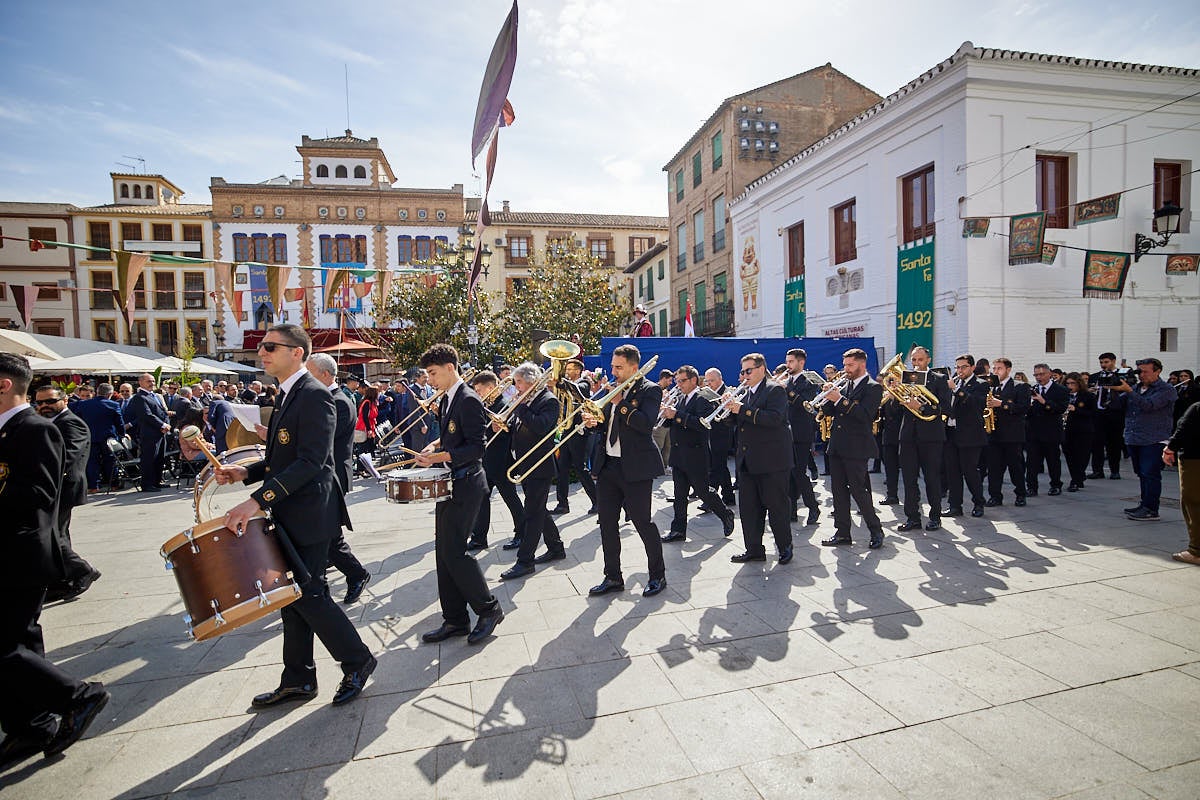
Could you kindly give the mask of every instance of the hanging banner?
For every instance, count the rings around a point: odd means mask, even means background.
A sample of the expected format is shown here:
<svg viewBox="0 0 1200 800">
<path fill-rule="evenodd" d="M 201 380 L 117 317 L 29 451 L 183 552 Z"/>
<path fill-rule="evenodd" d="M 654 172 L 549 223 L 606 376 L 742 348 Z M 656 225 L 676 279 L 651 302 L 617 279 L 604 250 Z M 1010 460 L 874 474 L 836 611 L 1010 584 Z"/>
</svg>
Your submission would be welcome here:
<svg viewBox="0 0 1200 800">
<path fill-rule="evenodd" d="M 790 279 L 785 283 L 784 304 L 784 337 L 802 337 L 806 335 L 805 277 L 801 275 Z"/>
<path fill-rule="evenodd" d="M 1075 225 L 1080 225 L 1109 220 L 1117 219 L 1119 214 L 1120 192 L 1110 195 L 1081 202 L 1074 206 Z"/>
<path fill-rule="evenodd" d="M 1167 275 L 1184 275 L 1196 272 L 1200 266 L 1200 255 L 1194 254 L 1173 254 L 1167 256 L 1165 271 Z"/>
<path fill-rule="evenodd" d="M 987 236 L 990 225 L 990 218 L 984 217 L 968 218 L 963 219 L 963 223 L 962 238 L 983 238 Z"/>
<path fill-rule="evenodd" d="M 1008 265 L 1018 265 L 1038 263 L 1042 257 L 1042 247 L 1044 240 L 1046 216 L 1045 212 L 1033 212 L 1025 214 L 1015 215 L 1010 218 L 1009 247 Z"/>
<path fill-rule="evenodd" d="M 922 345 L 933 355 L 933 310 L 934 306 L 935 244 L 932 237 L 921 243 L 898 248 L 898 263 L 896 301 L 896 343 L 895 352 L 907 352 L 915 344 Z"/>
<path fill-rule="evenodd" d="M 1102 251 L 1087 251 L 1085 255 L 1085 264 L 1083 282 L 1083 297 L 1113 300 L 1121 299 L 1132 259 L 1130 254 L 1126 253 Z"/>
<path fill-rule="evenodd" d="M 1059 249 L 1059 245 L 1048 243 L 1043 244 L 1041 263 L 1046 264 L 1053 264 L 1056 259 Z"/>
</svg>

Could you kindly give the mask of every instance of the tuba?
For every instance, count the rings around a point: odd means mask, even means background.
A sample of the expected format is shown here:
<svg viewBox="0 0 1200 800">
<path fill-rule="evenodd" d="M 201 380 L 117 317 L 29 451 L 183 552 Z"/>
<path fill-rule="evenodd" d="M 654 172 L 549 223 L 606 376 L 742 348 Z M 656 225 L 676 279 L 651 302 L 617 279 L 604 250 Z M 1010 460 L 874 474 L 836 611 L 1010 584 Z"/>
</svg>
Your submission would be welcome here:
<svg viewBox="0 0 1200 800">
<path fill-rule="evenodd" d="M 879 374 L 877 380 L 884 388 L 886 392 L 896 400 L 919 420 L 928 422 L 937 419 L 938 413 L 925 415 L 907 405 L 912 399 L 933 406 L 938 406 L 937 397 L 924 386 L 917 384 L 903 384 L 903 358 L 902 354 L 897 354 L 887 364 Z"/>
</svg>

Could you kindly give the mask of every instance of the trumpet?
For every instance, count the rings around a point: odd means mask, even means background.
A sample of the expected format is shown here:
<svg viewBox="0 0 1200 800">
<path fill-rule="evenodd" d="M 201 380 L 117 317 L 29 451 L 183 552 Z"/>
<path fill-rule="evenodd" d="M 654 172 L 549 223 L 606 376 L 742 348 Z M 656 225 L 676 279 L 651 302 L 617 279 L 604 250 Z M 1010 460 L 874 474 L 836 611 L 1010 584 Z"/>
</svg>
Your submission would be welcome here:
<svg viewBox="0 0 1200 800">
<path fill-rule="evenodd" d="M 828 398 L 834 391 L 843 392 L 849 385 L 851 381 L 844 370 L 836 373 L 829 381 L 830 387 L 821 391 L 813 400 L 804 402 L 804 406 L 805 410 L 811 413 L 821 410 L 826 403 L 829 402 Z"/>
<path fill-rule="evenodd" d="M 736 388 L 719 399 L 717 408 L 708 415 L 700 419 L 700 423 L 706 428 L 711 429 L 712 424 L 726 418 L 732 413 L 728 403 L 735 402 L 740 403 L 749 393 L 749 387 L 748 382 L 742 382 Z"/>
<path fill-rule="evenodd" d="M 924 416 L 919 410 L 915 410 L 907 404 L 912 400 L 921 401 L 931 406 L 938 406 L 937 397 L 924 386 L 917 384 L 903 384 L 903 358 L 902 354 L 897 354 L 888 363 L 879 374 L 877 379 L 884 387 L 885 391 L 895 399 L 907 410 L 920 420 L 928 422 L 938 418 L 937 412 Z"/>
<path fill-rule="evenodd" d="M 554 453 L 566 440 L 587 428 L 585 422 L 574 423 L 574 414 L 562 420 L 528 451 L 511 465 L 507 472 L 508 479 L 515 484 L 520 484 L 526 475 L 535 469 Z M 595 400 L 585 400 L 581 405 L 582 414 L 596 418 L 603 418 L 604 408 L 633 384 L 651 371 L 659 360 L 657 354 L 638 369 L 634 374 L 617 384 L 606 394 Z M 526 467 L 525 462 L 549 441 L 557 436 L 562 436 L 556 447 L 550 449 L 534 462 Z"/>
<path fill-rule="evenodd" d="M 673 387 L 663 401 L 660 410 L 659 418 L 654 427 L 655 431 L 667 423 L 667 418 L 662 415 L 662 410 L 666 408 L 676 408 L 681 398 L 681 390 L 677 387 Z"/>
<path fill-rule="evenodd" d="M 390 439 L 408 432 L 412 428 L 427 414 L 436 414 L 436 410 L 440 401 L 445 394 L 445 390 L 439 389 L 428 400 L 421 400 L 409 385 L 409 393 L 416 402 L 418 408 L 414 409 L 390 431 L 387 437 L 381 438 L 376 447 L 384 446 Z M 468 384 L 477 371 L 472 368 L 468 368 L 462 372 L 460 378 Z"/>
</svg>

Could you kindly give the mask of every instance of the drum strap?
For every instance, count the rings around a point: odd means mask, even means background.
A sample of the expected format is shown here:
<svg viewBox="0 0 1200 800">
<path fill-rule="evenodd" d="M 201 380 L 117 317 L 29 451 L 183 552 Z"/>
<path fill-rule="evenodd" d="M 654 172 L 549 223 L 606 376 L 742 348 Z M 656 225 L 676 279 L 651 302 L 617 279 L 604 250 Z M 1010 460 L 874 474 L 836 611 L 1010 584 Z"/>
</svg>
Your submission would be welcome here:
<svg viewBox="0 0 1200 800">
<path fill-rule="evenodd" d="M 277 520 L 272 520 L 273 532 L 277 536 L 285 559 L 288 563 L 292 570 L 294 579 L 298 585 L 305 586 L 313 577 L 300 557 L 290 537 Z"/>
</svg>

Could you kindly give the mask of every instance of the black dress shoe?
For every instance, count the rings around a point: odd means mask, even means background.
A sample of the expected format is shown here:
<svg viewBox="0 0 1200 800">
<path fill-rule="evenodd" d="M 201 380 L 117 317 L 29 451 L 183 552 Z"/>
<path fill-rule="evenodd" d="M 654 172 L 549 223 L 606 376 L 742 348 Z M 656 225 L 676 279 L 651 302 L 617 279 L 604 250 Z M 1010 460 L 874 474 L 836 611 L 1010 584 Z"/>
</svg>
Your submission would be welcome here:
<svg viewBox="0 0 1200 800">
<path fill-rule="evenodd" d="M 145 487 L 140 490 L 144 493 L 156 493 L 162 491 L 162 487 Z"/>
<path fill-rule="evenodd" d="M 1003 501 L 998 498 L 990 498 L 985 502 L 986 507 L 999 507 L 1003 505 Z"/>
<path fill-rule="evenodd" d="M 728 537 L 735 531 L 735 516 L 730 512 L 722 521 L 723 527 L 723 536 Z"/>
<path fill-rule="evenodd" d="M 422 634 L 421 639 L 427 643 L 436 643 L 458 636 L 465 636 L 470 632 L 468 627 L 464 625 L 454 625 L 447 623 L 443 623 L 439 628 Z"/>
<path fill-rule="evenodd" d="M 926 531 L 935 531 L 941 529 L 940 519 L 935 518 L 931 518 L 924 527 Z"/>
<path fill-rule="evenodd" d="M 1103 472 L 1099 471 L 1094 471 L 1086 475 L 1086 479 L 1102 479 L 1105 477 Z"/>
<path fill-rule="evenodd" d="M 593 504 L 586 513 L 590 516 L 598 514 L 598 508 Z"/>
<path fill-rule="evenodd" d="M 479 617 L 474 628 L 467 637 L 467 643 L 473 645 L 481 642 L 492 635 L 495 629 L 503 620 L 505 615 L 497 602 L 493 612 Z"/>
<path fill-rule="evenodd" d="M 872 532 L 870 536 L 868 547 L 871 549 L 878 549 L 882 547 L 883 541 L 883 537 L 882 532 Z"/>
<path fill-rule="evenodd" d="M 886 496 L 882 502 L 883 505 L 893 506 L 896 505 L 900 505 L 901 502 L 899 498 L 895 496 Z"/>
<path fill-rule="evenodd" d="M 487 541 L 480 541 L 473 538 L 468 540 L 466 547 L 467 552 L 472 552 L 488 548 Z"/>
<path fill-rule="evenodd" d="M 500 580 L 510 580 L 528 576 L 536 571 L 533 565 L 518 563 L 509 569 L 501 573 Z"/>
<path fill-rule="evenodd" d="M 307 684 L 299 687 L 279 687 L 273 691 L 255 696 L 250 703 L 253 708 L 268 708 L 285 702 L 296 701 L 307 701 L 316 697 L 318 692 L 315 684 Z"/>
<path fill-rule="evenodd" d="M 911 520 L 907 520 L 907 521 L 898 526 L 896 530 L 900 532 L 905 532 L 914 530 L 918 530 L 922 528 L 922 524 L 918 519 L 917 521 Z"/>
<path fill-rule="evenodd" d="M 1026 493 L 1025 497 L 1034 497 L 1038 496 L 1038 489 L 1029 489 Z"/>
<path fill-rule="evenodd" d="M 1075 482 L 1071 482 L 1068 486 L 1066 491 L 1072 493 L 1077 492 L 1081 488 L 1080 485 Z"/>
<path fill-rule="evenodd" d="M 686 533 L 682 531 L 671 531 L 666 535 L 661 537 L 661 541 L 665 543 L 685 541 L 686 537 Z"/>
<path fill-rule="evenodd" d="M 1027 505 L 1026 497 L 1019 497 L 1014 501 L 1014 505 L 1018 507 L 1023 507 Z"/>
<path fill-rule="evenodd" d="M 764 552 L 755 554 L 748 552 L 744 552 L 733 556 L 729 559 L 733 563 L 765 562 L 766 558 L 765 551 Z"/>
<path fill-rule="evenodd" d="M 789 564 L 793 558 L 793 546 L 789 546 L 780 551 L 778 564 L 783 565 Z"/>
<path fill-rule="evenodd" d="M 519 548 L 521 544 L 521 539 L 518 537 L 514 537 L 513 539 L 503 545 L 502 544 L 502 549 L 506 551 L 514 550 Z"/>
<path fill-rule="evenodd" d="M 332 705 L 341 705 L 352 700 L 361 694 L 367 680 L 377 666 L 377 660 L 374 656 L 370 656 L 369 661 L 358 669 L 350 673 L 345 674 L 335 693 L 332 701 Z"/>
<path fill-rule="evenodd" d="M 347 587 L 347 592 L 342 603 L 349 605 L 357 601 L 361 596 L 370 579 L 370 573 L 357 580 L 348 582 Z"/>
<path fill-rule="evenodd" d="M 624 591 L 625 585 L 623 581 L 605 577 L 600 584 L 594 586 L 589 589 L 589 595 L 597 596 L 616 591 Z"/>
<path fill-rule="evenodd" d="M 561 515 L 569 513 L 569 506 L 562 505 L 558 505 L 547 513 L 553 516 Z"/>
<path fill-rule="evenodd" d="M 651 597 L 661 593 L 667 584 L 665 577 L 662 578 L 650 579 L 647 583 L 643 591 L 643 597 Z"/>
<path fill-rule="evenodd" d="M 842 536 L 836 535 L 825 540 L 821 540 L 820 545 L 828 547 L 846 545 L 852 544 L 852 540 L 850 536 Z"/>
<path fill-rule="evenodd" d="M 0 743 L 0 773 L 36 754 L 41 754 L 48 744 L 50 739 L 17 736 L 9 734 Z"/>
<path fill-rule="evenodd" d="M 100 682 L 87 683 L 89 693 L 63 714 L 56 734 L 49 740 L 44 749 L 44 754 L 49 757 L 62 753 L 80 739 L 110 699 L 110 695 Z"/>
<path fill-rule="evenodd" d="M 984 506 L 979 504 L 975 504 L 971 512 L 971 516 L 975 518 L 980 518 L 984 516 Z"/>
<path fill-rule="evenodd" d="M 1052 487 L 1048 492 L 1048 496 L 1059 496 L 1063 493 L 1061 487 Z"/>
<path fill-rule="evenodd" d="M 1120 480 L 1122 476 L 1118 473 L 1112 473 L 1109 477 L 1110 480 Z"/>
<path fill-rule="evenodd" d="M 565 551 L 548 551 L 534 558 L 534 564 L 544 564 L 566 559 L 566 555 Z"/>
<path fill-rule="evenodd" d="M 953 507 L 942 510 L 942 516 L 953 517 L 963 516 L 964 512 L 963 507 L 959 506 L 960 507 Z"/>
<path fill-rule="evenodd" d="M 1139 505 L 1132 507 L 1124 508 L 1122 513 L 1128 514 L 1136 512 L 1142 509 L 1142 507 L 1139 503 Z"/>
</svg>

